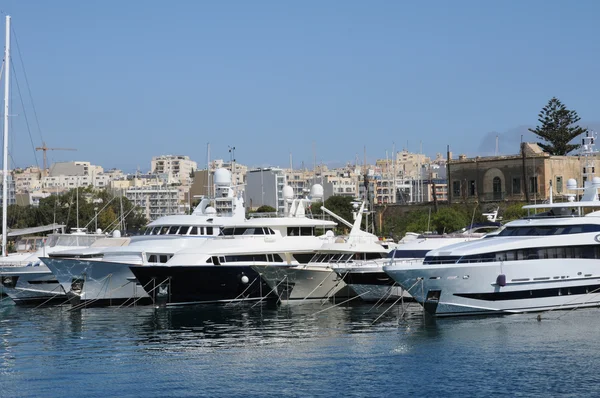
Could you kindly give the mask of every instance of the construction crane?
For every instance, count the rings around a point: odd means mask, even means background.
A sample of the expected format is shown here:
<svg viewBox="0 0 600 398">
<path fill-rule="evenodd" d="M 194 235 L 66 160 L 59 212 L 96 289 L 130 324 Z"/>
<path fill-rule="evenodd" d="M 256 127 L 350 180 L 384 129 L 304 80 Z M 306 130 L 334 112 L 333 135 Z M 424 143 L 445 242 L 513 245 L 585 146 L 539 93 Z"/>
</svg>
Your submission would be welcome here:
<svg viewBox="0 0 600 398">
<path fill-rule="evenodd" d="M 43 168 L 42 177 L 46 175 L 47 169 L 47 151 L 50 150 L 64 150 L 75 151 L 78 149 L 70 148 L 50 148 L 46 146 L 45 142 L 43 142 L 41 147 L 36 147 L 35 149 L 36 151 L 41 150 L 43 151 Z"/>
</svg>

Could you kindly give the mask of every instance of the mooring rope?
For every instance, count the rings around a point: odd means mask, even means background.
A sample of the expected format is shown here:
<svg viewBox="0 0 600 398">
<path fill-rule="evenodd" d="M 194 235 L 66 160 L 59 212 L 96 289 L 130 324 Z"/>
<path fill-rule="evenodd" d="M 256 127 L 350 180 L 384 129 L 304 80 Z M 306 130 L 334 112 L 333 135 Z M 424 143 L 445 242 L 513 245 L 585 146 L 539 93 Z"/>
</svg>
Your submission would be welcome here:
<svg viewBox="0 0 600 398">
<path fill-rule="evenodd" d="M 270 291 L 257 302 L 250 308 L 253 308 L 259 304 L 266 298 L 274 291 L 287 279 L 287 275 L 285 275 L 283 279 Z"/>
<path fill-rule="evenodd" d="M 248 285 L 244 291 L 243 291 L 231 301 L 225 304 L 225 307 L 232 305 L 240 305 L 245 299 L 245 298 L 238 302 L 236 302 L 239 298 L 243 296 L 248 289 L 261 277 L 259 276 L 258 276 Z"/>
</svg>

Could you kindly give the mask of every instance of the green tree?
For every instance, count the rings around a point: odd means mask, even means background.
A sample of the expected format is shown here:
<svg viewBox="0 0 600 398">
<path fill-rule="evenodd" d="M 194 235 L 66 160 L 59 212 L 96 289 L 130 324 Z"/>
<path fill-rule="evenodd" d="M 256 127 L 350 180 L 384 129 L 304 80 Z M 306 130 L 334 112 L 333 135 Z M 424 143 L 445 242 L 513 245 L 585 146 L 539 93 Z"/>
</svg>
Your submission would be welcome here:
<svg viewBox="0 0 600 398">
<path fill-rule="evenodd" d="M 588 131 L 587 128 L 582 128 L 576 124 L 580 119 L 576 111 L 567 109 L 565 105 L 554 96 L 538 115 L 540 124 L 534 129 L 528 129 L 547 143 L 538 142 L 538 144 L 544 151 L 554 155 L 559 155 L 563 156 L 580 147 L 580 144 L 569 144 L 573 139 Z"/>
<path fill-rule="evenodd" d="M 527 214 L 527 210 L 522 207 L 527 203 L 516 203 L 507 207 L 504 211 L 502 215 L 503 217 L 503 221 L 507 221 L 519 219 L 525 217 Z"/>
<path fill-rule="evenodd" d="M 276 211 L 276 209 L 272 207 L 267 205 L 262 205 L 264 206 L 261 206 L 254 212 L 259 213 L 275 213 Z"/>
<path fill-rule="evenodd" d="M 439 233 L 447 233 L 456 231 L 470 224 L 470 219 L 464 212 L 448 207 L 442 208 L 436 213 L 432 215 L 432 223 L 433 229 Z"/>
<path fill-rule="evenodd" d="M 352 214 L 354 209 L 353 205 L 354 199 L 346 196 L 331 196 L 323 203 L 314 204 L 311 208 L 312 213 L 318 215 L 323 213 L 321 207 L 323 206 L 337 215 L 349 222 L 353 223 L 354 219 Z M 348 230 L 347 226 L 342 224 L 337 220 L 332 220 L 338 223 L 338 232 L 341 233 Z"/>
</svg>

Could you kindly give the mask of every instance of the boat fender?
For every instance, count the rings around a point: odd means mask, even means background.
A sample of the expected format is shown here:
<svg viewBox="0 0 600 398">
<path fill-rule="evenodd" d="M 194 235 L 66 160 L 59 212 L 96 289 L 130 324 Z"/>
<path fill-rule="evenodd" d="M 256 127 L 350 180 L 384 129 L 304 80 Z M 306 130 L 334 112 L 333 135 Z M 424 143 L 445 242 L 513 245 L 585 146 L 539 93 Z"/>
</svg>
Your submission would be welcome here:
<svg viewBox="0 0 600 398">
<path fill-rule="evenodd" d="M 496 282 L 497 285 L 502 287 L 506 286 L 506 278 L 505 274 L 502 274 L 498 275 Z"/>
<path fill-rule="evenodd" d="M 249 278 L 245 275 L 244 274 L 241 278 L 241 282 L 244 284 L 247 284 L 249 282 Z"/>
</svg>

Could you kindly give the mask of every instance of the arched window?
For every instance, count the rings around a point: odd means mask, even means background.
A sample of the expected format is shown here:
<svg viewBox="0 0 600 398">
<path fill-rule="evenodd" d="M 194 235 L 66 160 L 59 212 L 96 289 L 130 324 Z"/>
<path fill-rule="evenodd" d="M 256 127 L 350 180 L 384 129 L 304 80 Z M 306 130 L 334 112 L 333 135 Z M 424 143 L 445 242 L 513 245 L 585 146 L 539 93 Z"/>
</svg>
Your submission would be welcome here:
<svg viewBox="0 0 600 398">
<path fill-rule="evenodd" d="M 502 198 L 502 183 L 501 178 L 497 176 L 493 178 L 493 194 L 494 200 L 501 200 Z"/>
</svg>

